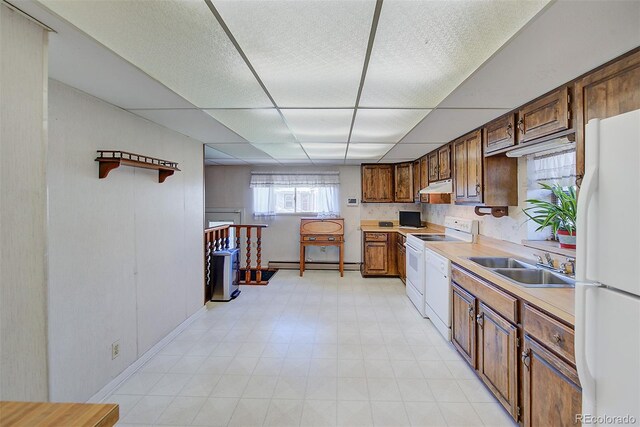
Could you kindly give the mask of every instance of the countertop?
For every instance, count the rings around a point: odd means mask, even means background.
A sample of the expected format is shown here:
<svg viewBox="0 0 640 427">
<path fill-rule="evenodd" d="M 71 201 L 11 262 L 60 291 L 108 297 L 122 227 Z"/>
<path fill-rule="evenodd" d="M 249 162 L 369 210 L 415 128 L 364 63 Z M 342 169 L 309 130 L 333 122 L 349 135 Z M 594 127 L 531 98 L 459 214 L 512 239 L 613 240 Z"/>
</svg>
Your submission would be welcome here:
<svg viewBox="0 0 640 427">
<path fill-rule="evenodd" d="M 476 243 L 447 242 L 425 242 L 428 248 L 449 259 L 456 264 L 518 297 L 574 326 L 574 307 L 575 293 L 574 288 L 528 288 L 515 284 L 494 272 L 466 259 L 467 257 L 482 256 L 501 256 L 532 260 L 535 254 L 543 255 L 544 251 L 509 242 L 494 239 L 479 235 Z M 393 227 L 379 227 L 376 221 L 361 221 L 361 228 L 362 232 L 396 232 L 402 235 L 417 233 L 443 233 L 443 227 L 429 223 L 423 228 L 400 228 L 395 220 Z"/>
<path fill-rule="evenodd" d="M 18 402 L 2 401 L 0 405 L 0 425 L 4 427 L 56 426 L 109 427 L 115 425 L 119 417 L 118 404 L 95 404 L 73 403 L 27 402 Z"/>
<path fill-rule="evenodd" d="M 521 298 L 574 326 L 574 305 L 575 293 L 573 288 L 528 288 L 515 284 L 499 275 L 465 258 L 475 256 L 501 256 L 523 258 L 522 252 L 517 250 L 517 245 L 506 242 L 502 245 L 498 243 L 484 244 L 480 242 L 474 243 L 428 242 L 426 247 L 449 259 L 453 262 L 483 278 L 510 293 Z"/>
</svg>

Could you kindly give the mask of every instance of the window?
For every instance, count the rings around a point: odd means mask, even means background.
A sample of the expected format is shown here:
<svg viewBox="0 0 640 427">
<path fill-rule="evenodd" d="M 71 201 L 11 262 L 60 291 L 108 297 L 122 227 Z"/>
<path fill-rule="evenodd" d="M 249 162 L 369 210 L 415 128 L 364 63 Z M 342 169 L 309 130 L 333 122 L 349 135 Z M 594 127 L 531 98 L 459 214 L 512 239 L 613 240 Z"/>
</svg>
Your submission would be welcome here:
<svg viewBox="0 0 640 427">
<path fill-rule="evenodd" d="M 251 185 L 253 192 L 254 216 L 265 216 L 283 214 L 321 214 L 334 215 L 339 213 L 339 201 L 338 197 L 339 181 L 338 172 L 333 172 L 314 174 L 292 174 L 253 172 L 251 180 Z"/>
</svg>

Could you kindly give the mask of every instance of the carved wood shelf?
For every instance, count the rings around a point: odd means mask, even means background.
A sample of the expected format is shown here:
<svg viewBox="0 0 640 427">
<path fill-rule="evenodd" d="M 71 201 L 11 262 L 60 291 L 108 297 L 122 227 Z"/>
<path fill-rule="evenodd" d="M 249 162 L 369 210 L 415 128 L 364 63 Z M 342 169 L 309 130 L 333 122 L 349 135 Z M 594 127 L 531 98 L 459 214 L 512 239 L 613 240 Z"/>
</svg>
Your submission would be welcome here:
<svg viewBox="0 0 640 427">
<path fill-rule="evenodd" d="M 508 215 L 508 207 L 505 206 L 503 207 L 476 206 L 474 210 L 475 214 L 479 216 L 483 216 L 490 215 L 497 218 L 503 217 Z"/>
<path fill-rule="evenodd" d="M 99 162 L 99 178 L 102 179 L 107 177 L 110 171 L 122 165 L 148 169 L 159 170 L 159 175 L 158 182 L 163 183 L 167 178 L 175 173 L 175 171 L 181 171 L 178 168 L 178 163 L 142 155 L 122 151 L 106 150 L 98 150 L 98 157 L 94 160 Z"/>
</svg>

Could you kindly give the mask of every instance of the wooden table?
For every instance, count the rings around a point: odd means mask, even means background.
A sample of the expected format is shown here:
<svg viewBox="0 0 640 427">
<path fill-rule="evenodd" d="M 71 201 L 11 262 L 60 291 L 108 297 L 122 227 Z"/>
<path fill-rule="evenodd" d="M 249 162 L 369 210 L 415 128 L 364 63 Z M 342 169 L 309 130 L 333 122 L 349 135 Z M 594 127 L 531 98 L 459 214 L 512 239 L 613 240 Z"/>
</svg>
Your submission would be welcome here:
<svg viewBox="0 0 640 427">
<path fill-rule="evenodd" d="M 301 218 L 300 233 L 300 274 L 301 278 L 305 269 L 305 260 L 306 246 L 337 246 L 339 249 L 339 271 L 342 278 L 344 275 L 344 218 Z"/>
<path fill-rule="evenodd" d="M 115 425 L 119 418 L 119 409 L 117 404 L 58 403 L 0 401 L 0 426 L 7 427 L 110 427 Z"/>
</svg>

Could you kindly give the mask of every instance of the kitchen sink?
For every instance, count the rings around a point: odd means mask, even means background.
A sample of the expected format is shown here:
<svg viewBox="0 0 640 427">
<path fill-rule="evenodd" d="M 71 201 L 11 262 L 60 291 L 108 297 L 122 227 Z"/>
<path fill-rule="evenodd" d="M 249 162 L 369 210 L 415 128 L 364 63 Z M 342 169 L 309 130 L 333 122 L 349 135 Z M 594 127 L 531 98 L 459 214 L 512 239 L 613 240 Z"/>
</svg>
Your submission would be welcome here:
<svg viewBox="0 0 640 427">
<path fill-rule="evenodd" d="M 537 268 L 520 268 L 514 269 L 502 268 L 498 268 L 493 271 L 525 287 L 538 287 L 542 288 L 551 287 L 574 287 L 575 283 L 573 279 L 559 275 L 549 271 Z"/>
<path fill-rule="evenodd" d="M 495 269 L 499 268 L 520 269 L 530 269 L 535 267 L 533 266 L 513 258 L 505 257 L 468 257 L 469 260 L 478 264 L 484 267 Z"/>
</svg>

